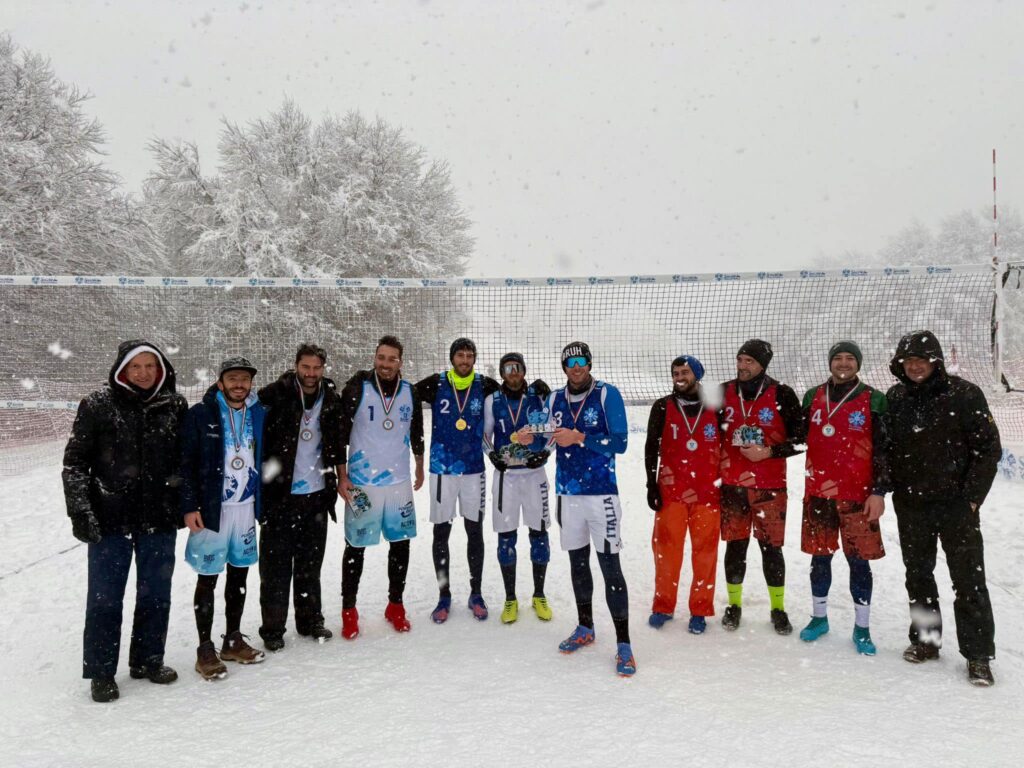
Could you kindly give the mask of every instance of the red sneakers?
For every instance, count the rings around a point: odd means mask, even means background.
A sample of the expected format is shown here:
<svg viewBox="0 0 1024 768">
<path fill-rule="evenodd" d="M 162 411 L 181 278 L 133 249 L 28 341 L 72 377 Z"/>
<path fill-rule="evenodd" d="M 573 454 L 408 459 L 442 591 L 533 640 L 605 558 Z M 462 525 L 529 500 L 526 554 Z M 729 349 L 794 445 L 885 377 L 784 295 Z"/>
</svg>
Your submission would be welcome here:
<svg viewBox="0 0 1024 768">
<path fill-rule="evenodd" d="M 347 640 L 354 640 L 359 634 L 359 617 L 357 608 L 342 609 L 342 628 L 341 633 L 343 638 Z"/>
<path fill-rule="evenodd" d="M 408 632 L 411 628 L 411 624 L 407 618 L 405 609 L 403 604 L 389 601 L 384 614 L 386 620 L 393 625 L 394 629 L 398 632 Z"/>
</svg>

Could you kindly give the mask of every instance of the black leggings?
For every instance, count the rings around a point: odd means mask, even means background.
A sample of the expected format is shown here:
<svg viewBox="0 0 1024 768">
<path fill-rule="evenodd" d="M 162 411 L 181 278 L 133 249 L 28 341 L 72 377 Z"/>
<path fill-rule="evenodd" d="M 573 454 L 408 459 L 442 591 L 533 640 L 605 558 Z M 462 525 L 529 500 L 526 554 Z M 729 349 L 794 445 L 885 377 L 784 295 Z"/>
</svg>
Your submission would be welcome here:
<svg viewBox="0 0 1024 768">
<path fill-rule="evenodd" d="M 346 542 L 343 558 L 342 577 L 342 608 L 347 609 L 356 607 L 360 580 L 363 571 L 365 548 L 355 547 Z M 389 583 L 388 598 L 391 603 L 402 603 L 410 555 L 410 541 L 407 539 L 390 544 L 388 556 L 388 577 Z"/>
<path fill-rule="evenodd" d="M 225 599 L 226 636 L 240 631 L 240 625 L 245 603 L 248 568 L 239 568 L 228 564 L 224 595 Z M 199 575 L 194 596 L 194 610 L 200 643 L 208 642 L 211 638 L 214 612 L 215 590 L 219 575 Z"/>
<path fill-rule="evenodd" d="M 605 582 L 606 600 L 616 630 L 617 642 L 629 644 L 628 613 L 628 592 L 618 553 L 613 554 L 598 552 L 597 557 Z M 571 578 L 578 611 L 578 624 L 592 629 L 594 626 L 592 604 L 594 583 L 589 561 L 591 548 L 587 546 L 569 552 L 570 558 Z"/>
<path fill-rule="evenodd" d="M 451 599 L 450 582 L 450 557 L 449 542 L 452 526 L 451 522 L 434 524 L 432 552 L 435 570 L 437 574 L 440 596 Z M 465 518 L 464 523 L 467 536 L 467 556 L 470 574 L 470 594 L 477 594 L 481 592 L 483 561 L 484 563 L 484 544 L 482 524 Z"/>
<path fill-rule="evenodd" d="M 747 551 L 750 539 L 746 538 L 727 542 L 724 558 L 724 567 L 727 583 L 734 584 L 742 584 L 745 576 Z M 763 571 L 766 583 L 770 587 L 782 587 L 785 583 L 785 563 L 782 548 L 758 541 L 761 552 Z"/>
</svg>

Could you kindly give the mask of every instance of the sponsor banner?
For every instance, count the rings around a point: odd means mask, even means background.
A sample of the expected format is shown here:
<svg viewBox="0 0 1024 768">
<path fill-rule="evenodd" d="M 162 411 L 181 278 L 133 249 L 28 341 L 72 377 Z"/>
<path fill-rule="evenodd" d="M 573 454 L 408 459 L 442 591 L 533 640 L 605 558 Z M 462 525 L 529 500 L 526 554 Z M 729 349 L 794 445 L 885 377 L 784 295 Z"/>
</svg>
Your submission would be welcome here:
<svg viewBox="0 0 1024 768">
<path fill-rule="evenodd" d="M 517 278 L 509 277 L 394 278 L 386 277 L 353 278 L 247 277 L 189 277 L 85 276 L 0 275 L 0 285 L 48 287 L 53 286 L 92 287 L 209 288 L 230 289 L 234 288 L 365 289 L 426 288 L 498 288 L 627 285 L 633 286 L 772 281 L 815 281 L 825 279 L 853 280 L 882 277 L 891 278 L 992 274 L 992 264 L 954 266 L 942 265 L 873 268 L 809 269 L 778 271 L 687 273 L 664 275 L 645 275 Z"/>
<path fill-rule="evenodd" d="M 18 400 L 8 399 L 6 400 L 0 400 L 0 410 L 60 410 L 77 411 L 79 405 L 79 401 L 60 401 Z"/>
</svg>

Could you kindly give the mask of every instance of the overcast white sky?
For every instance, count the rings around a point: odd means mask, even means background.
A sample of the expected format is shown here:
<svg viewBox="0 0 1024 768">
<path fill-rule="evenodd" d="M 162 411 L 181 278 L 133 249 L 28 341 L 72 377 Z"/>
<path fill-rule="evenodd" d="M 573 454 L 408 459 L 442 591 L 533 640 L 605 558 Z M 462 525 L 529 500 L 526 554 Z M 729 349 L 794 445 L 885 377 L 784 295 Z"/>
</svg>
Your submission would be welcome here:
<svg viewBox="0 0 1024 768">
<path fill-rule="evenodd" d="M 999 149 L 1000 204 L 1021 208 L 1024 194 L 1024 43 L 1024 2 L 792 2 L 407 2 L 191 2 L 2 0 L 0 23 L 21 46 L 49 55 L 59 76 L 95 94 L 89 108 L 108 130 L 109 164 L 136 190 L 151 164 L 144 145 L 153 136 L 193 139 L 212 168 L 221 116 L 243 123 L 276 107 L 289 95 L 313 118 L 354 109 L 397 125 L 434 157 L 447 159 L 477 242 L 471 275 L 608 274 L 800 267 L 820 254 L 875 250 L 913 217 L 933 226 L 942 215 L 991 203 L 991 148 Z"/>
</svg>

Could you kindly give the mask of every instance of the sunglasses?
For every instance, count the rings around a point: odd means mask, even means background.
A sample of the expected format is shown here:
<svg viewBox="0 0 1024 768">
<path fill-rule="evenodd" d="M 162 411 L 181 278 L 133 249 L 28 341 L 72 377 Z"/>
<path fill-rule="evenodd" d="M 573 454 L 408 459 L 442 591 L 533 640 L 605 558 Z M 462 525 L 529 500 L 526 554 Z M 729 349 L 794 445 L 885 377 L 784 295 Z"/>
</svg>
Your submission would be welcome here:
<svg viewBox="0 0 1024 768">
<path fill-rule="evenodd" d="M 509 374 L 518 373 L 522 370 L 519 363 L 514 362 L 504 364 L 501 370 L 503 374 Z"/>
<path fill-rule="evenodd" d="M 567 359 L 563 365 L 567 368 L 585 367 L 589 364 L 586 358 L 582 356 L 575 356 Z"/>
</svg>

